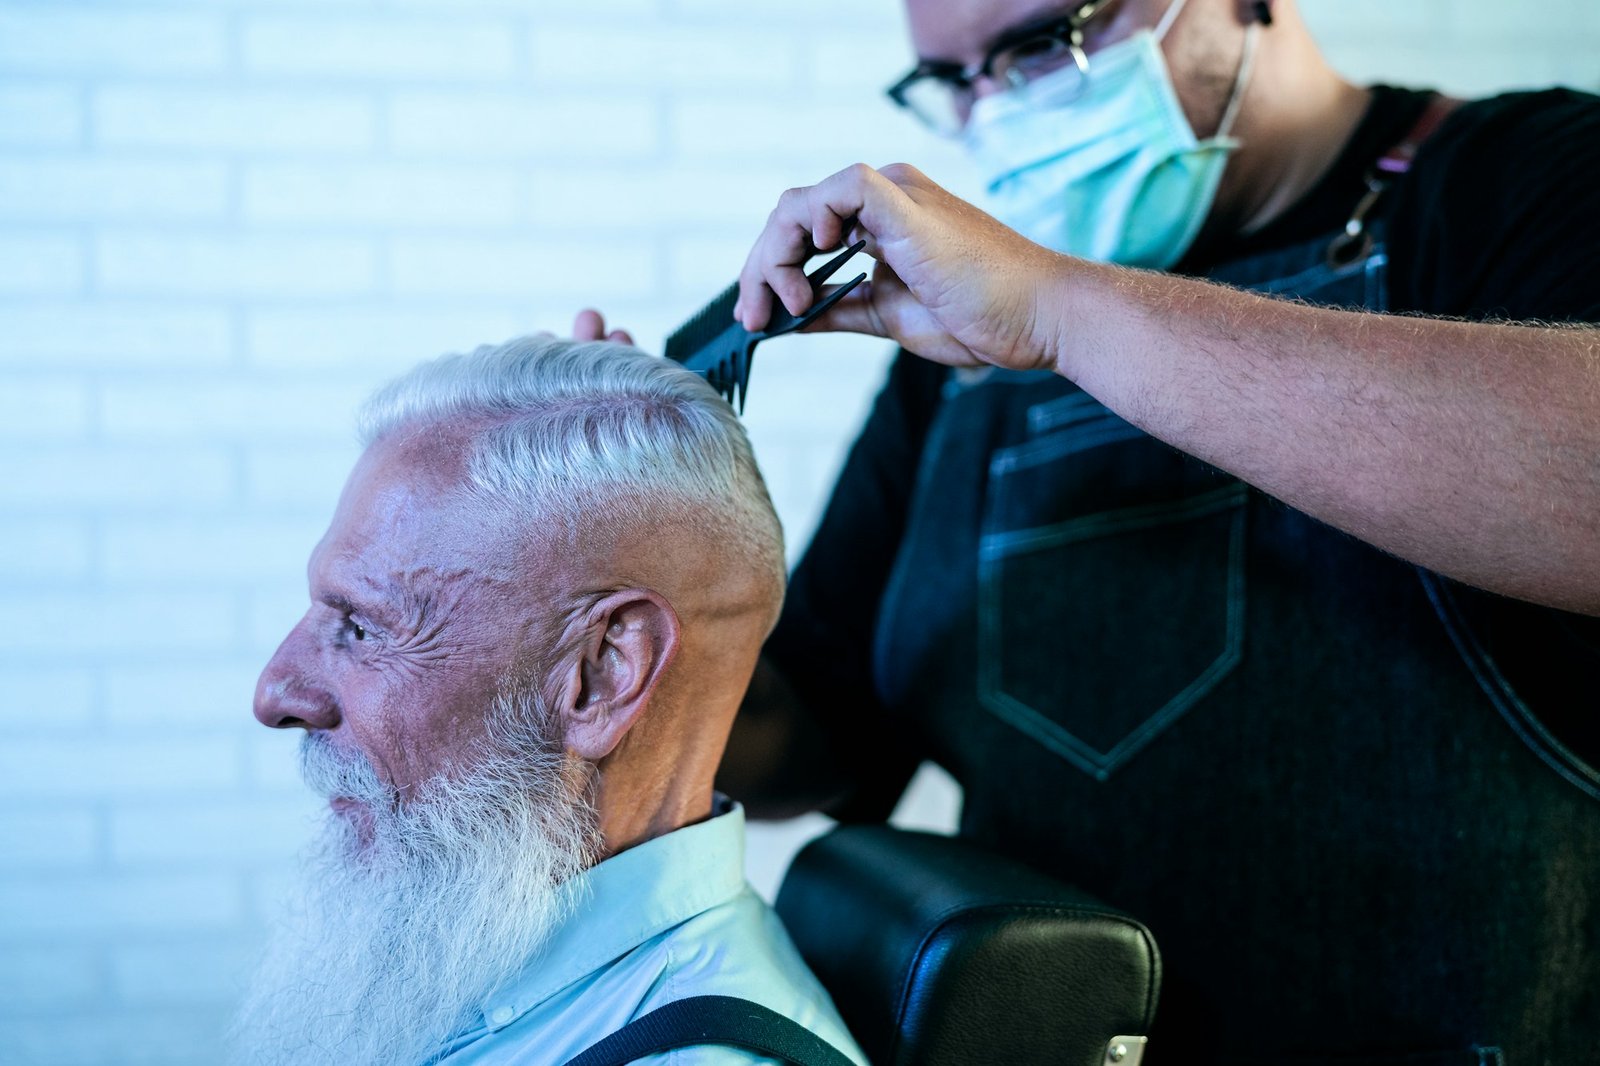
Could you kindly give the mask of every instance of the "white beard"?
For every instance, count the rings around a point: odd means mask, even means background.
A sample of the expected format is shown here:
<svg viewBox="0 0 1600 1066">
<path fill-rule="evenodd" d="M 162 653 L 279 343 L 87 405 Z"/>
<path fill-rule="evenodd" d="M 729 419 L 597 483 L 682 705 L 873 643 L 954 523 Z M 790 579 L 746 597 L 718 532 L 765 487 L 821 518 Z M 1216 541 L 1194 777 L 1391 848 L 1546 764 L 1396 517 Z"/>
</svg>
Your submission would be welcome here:
<svg viewBox="0 0 1600 1066">
<path fill-rule="evenodd" d="M 236 1062 L 255 1064 L 408 1066 L 435 1060 L 451 1036 L 469 1025 L 484 999 L 519 972 L 570 910 L 572 877 L 595 862 L 598 833 L 588 795 L 594 771 L 548 742 L 537 699 L 525 695 L 496 701 L 487 748 L 456 779 L 435 778 L 401 807 L 364 758 L 343 756 L 320 734 L 307 734 L 301 746 L 302 774 L 318 793 L 357 799 L 371 822 L 332 812 L 303 865 L 300 887 L 290 897 L 290 916 L 277 930 L 231 1032 Z"/>
</svg>

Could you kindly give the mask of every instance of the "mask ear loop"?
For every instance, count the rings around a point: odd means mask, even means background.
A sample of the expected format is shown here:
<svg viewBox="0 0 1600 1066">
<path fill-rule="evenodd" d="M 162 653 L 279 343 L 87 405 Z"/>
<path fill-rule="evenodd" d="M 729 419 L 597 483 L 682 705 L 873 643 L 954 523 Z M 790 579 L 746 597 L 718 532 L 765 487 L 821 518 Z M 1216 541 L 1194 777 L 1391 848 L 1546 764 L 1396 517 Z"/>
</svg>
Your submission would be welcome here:
<svg viewBox="0 0 1600 1066">
<path fill-rule="evenodd" d="M 1187 0 L 1173 0 L 1153 31 L 1153 35 L 1158 43 L 1163 40 L 1178 16 L 1186 5 Z"/>
<path fill-rule="evenodd" d="M 1260 23 L 1253 22 L 1247 27 L 1242 57 L 1234 86 L 1217 131 L 1216 138 L 1226 138 L 1231 130 L 1241 108 L 1256 56 L 1259 40 Z"/>
</svg>

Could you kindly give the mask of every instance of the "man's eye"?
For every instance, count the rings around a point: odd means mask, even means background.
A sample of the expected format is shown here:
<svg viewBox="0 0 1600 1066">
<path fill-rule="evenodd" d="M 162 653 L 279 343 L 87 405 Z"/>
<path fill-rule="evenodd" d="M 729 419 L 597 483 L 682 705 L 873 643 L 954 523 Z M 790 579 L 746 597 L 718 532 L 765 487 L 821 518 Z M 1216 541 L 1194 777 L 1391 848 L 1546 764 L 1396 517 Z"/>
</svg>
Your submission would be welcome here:
<svg viewBox="0 0 1600 1066">
<path fill-rule="evenodd" d="M 1009 64 L 1025 70 L 1029 70 L 1060 63 L 1069 52 L 1068 45 L 1058 37 L 1045 35 L 1020 42 L 1011 49 L 1008 56 Z"/>
<path fill-rule="evenodd" d="M 367 633 L 366 629 L 360 624 L 352 619 L 346 619 L 346 623 L 348 630 L 353 638 L 358 641 L 365 640 Z"/>
</svg>

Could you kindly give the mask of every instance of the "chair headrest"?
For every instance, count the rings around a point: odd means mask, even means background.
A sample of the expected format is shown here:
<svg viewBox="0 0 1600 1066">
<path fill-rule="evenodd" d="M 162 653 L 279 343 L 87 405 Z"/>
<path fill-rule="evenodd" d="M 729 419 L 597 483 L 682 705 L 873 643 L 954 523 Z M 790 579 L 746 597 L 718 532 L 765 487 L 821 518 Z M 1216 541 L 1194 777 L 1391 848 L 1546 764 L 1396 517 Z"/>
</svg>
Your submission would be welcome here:
<svg viewBox="0 0 1600 1066">
<path fill-rule="evenodd" d="M 1151 933 L 1134 919 L 1021 864 L 951 838 L 878 826 L 851 826 L 838 829 L 803 848 L 787 874 L 775 906 L 804 957 L 828 989 L 863 1050 L 875 1064 L 1047 1063 L 1063 1066 L 1103 1066 L 1111 1038 L 1147 1034 L 1159 993 L 1160 961 Z"/>
</svg>

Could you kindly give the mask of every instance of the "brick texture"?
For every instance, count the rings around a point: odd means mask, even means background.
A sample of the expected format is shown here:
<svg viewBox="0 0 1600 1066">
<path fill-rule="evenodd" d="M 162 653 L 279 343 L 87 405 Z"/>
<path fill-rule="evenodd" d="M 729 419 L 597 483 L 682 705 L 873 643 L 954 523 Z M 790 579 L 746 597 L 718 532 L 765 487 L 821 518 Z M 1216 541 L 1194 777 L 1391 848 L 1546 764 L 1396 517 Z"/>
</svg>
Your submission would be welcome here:
<svg viewBox="0 0 1600 1066">
<path fill-rule="evenodd" d="M 956 146 L 927 137 L 894 112 L 880 93 L 911 61 L 897 4 L 834 0 L 788 5 L 731 0 L 338 0 L 129 0 L 0 0 L 0 632 L 0 1060 L 50 1064 L 215 1063 L 225 1018 L 315 807 L 296 780 L 293 738 L 259 728 L 248 710 L 257 671 L 305 607 L 303 566 L 356 452 L 351 414 L 366 391 L 421 358 L 543 328 L 564 330 L 579 307 L 597 305 L 649 347 L 733 278 L 776 193 L 853 162 L 912 161 L 966 195 L 977 191 Z M 1474 93 L 1557 82 L 1600 89 L 1600 7 L 1591 0 L 1551 0 L 1534 17 L 1485 0 L 1299 0 L 1337 65 L 1353 76 Z M 763 355 L 746 417 L 796 554 L 886 365 L 884 345 L 858 338 L 800 338 Z M 793 849 L 822 821 L 754 833 L 750 875 L 770 893 Z M 947 824 L 953 790 L 933 778 L 919 788 L 920 824 Z"/>
</svg>

